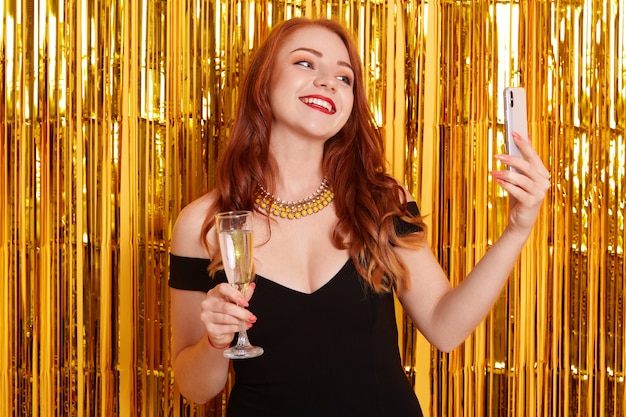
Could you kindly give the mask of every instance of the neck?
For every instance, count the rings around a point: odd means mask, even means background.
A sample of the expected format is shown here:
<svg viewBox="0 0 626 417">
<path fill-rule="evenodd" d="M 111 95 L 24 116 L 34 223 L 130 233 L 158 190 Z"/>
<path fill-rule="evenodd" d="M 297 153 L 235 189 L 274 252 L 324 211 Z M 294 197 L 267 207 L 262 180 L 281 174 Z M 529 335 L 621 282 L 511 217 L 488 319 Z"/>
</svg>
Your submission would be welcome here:
<svg viewBox="0 0 626 417">
<path fill-rule="evenodd" d="M 314 172 L 305 173 L 301 170 L 297 170 L 290 174 L 286 174 L 280 173 L 273 194 L 284 200 L 291 201 L 295 201 L 304 198 L 314 192 L 320 185 L 322 183 L 323 177 L 321 170 L 317 170 Z"/>
<path fill-rule="evenodd" d="M 313 154 L 292 153 L 290 154 L 283 152 L 278 155 L 273 155 L 277 162 L 278 172 L 275 184 L 261 184 L 266 188 L 276 195 L 285 200 L 297 200 L 305 197 L 309 195 L 320 186 L 323 176 L 321 164 L 321 153 L 318 158 Z"/>
<path fill-rule="evenodd" d="M 306 183 L 307 181 L 320 182 L 322 177 L 321 171 L 324 149 L 324 143 L 319 141 L 302 139 L 297 137 L 283 138 L 275 138 L 274 135 L 270 141 L 270 152 L 278 167 L 278 181 L 285 185 L 288 185 L 294 182 L 299 182 Z"/>
</svg>

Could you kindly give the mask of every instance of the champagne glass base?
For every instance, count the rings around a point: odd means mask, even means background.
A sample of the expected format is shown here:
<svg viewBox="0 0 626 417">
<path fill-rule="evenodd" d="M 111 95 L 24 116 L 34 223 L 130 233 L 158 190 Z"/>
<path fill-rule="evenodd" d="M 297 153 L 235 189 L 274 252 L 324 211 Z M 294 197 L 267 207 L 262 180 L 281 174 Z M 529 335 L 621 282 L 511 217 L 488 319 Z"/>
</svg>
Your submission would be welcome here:
<svg viewBox="0 0 626 417">
<path fill-rule="evenodd" d="M 234 346 L 227 349 L 223 352 L 225 357 L 229 359 L 242 359 L 258 357 L 264 353 L 263 348 L 256 346 Z"/>
</svg>

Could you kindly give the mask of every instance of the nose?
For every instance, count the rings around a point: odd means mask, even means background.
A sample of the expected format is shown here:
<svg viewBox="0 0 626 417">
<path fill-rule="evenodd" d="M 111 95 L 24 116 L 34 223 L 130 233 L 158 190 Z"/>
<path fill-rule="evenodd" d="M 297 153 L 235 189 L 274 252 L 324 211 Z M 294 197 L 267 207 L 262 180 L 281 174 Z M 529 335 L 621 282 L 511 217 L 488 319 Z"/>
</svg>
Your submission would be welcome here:
<svg viewBox="0 0 626 417">
<path fill-rule="evenodd" d="M 336 89 L 338 80 L 332 74 L 324 72 L 326 73 L 321 73 L 315 78 L 314 83 L 317 87 L 330 89 L 334 92 Z"/>
</svg>

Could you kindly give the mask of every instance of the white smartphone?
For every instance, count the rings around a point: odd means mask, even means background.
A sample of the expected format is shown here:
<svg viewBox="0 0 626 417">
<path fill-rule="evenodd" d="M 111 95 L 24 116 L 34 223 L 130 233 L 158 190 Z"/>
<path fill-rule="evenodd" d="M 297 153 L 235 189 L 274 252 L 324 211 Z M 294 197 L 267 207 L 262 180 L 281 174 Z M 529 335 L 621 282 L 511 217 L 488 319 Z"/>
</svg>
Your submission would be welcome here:
<svg viewBox="0 0 626 417">
<path fill-rule="evenodd" d="M 507 154 L 519 157 L 521 157 L 519 150 L 515 144 L 512 135 L 514 131 L 527 140 L 528 138 L 527 103 L 525 89 L 522 87 L 507 87 L 504 91 L 504 109 L 505 131 L 505 141 Z M 510 166 L 509 169 L 514 170 Z"/>
</svg>

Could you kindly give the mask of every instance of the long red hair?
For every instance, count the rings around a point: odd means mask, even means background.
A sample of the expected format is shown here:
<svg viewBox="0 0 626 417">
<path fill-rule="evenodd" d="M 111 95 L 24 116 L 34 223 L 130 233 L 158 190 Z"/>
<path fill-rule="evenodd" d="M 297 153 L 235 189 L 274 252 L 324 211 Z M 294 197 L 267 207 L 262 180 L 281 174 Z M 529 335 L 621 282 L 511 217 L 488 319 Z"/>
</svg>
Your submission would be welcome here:
<svg viewBox="0 0 626 417">
<path fill-rule="evenodd" d="M 269 151 L 272 113 L 269 103 L 269 87 L 274 64 L 283 40 L 299 29 L 311 26 L 319 26 L 334 32 L 346 46 L 355 77 L 353 86 L 354 102 L 351 114 L 345 126 L 325 143 L 322 169 L 335 193 L 334 206 L 339 221 L 332 237 L 336 247 L 348 250 L 358 273 L 377 291 L 389 291 L 393 288 L 409 285 L 406 267 L 392 247 L 417 247 L 424 244 L 424 233 L 411 234 L 401 237 L 396 236 L 393 218 L 400 217 L 425 231 L 425 226 L 419 217 L 412 217 L 407 211 L 407 203 L 404 191 L 397 181 L 386 173 L 382 137 L 374 121 L 365 93 L 361 60 L 351 35 L 344 26 L 334 20 L 295 18 L 281 23 L 274 28 L 255 54 L 242 84 L 233 127 L 229 141 L 216 165 L 216 198 L 204 221 L 202 233 L 205 237 L 214 224 L 214 216 L 217 212 L 238 209 L 254 210 L 262 214 L 255 205 L 257 184 L 263 184 L 271 193 L 278 169 Z M 211 270 L 217 268 L 220 259 L 216 255 Z"/>
</svg>

